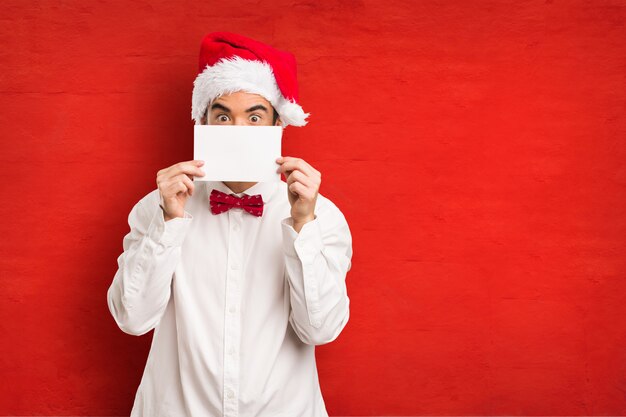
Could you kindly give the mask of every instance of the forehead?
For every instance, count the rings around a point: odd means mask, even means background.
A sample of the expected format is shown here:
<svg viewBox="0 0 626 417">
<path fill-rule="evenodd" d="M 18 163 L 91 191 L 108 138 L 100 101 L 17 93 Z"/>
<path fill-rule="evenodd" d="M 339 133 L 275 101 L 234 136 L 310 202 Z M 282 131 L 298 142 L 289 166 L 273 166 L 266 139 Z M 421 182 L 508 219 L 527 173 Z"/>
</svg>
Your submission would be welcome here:
<svg viewBox="0 0 626 417">
<path fill-rule="evenodd" d="M 223 95 L 219 97 L 212 102 L 217 103 L 222 103 L 231 107 L 243 106 L 247 106 L 257 104 L 263 104 L 267 106 L 271 106 L 270 102 L 262 96 L 258 94 L 245 92 L 246 91 L 239 91 Z"/>
</svg>

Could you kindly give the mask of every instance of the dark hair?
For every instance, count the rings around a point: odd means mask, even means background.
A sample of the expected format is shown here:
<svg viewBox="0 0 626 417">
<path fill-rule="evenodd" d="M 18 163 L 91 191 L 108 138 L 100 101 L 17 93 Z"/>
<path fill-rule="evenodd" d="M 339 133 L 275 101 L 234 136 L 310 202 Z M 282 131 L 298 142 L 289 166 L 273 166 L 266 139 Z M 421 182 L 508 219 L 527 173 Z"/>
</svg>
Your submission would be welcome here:
<svg viewBox="0 0 626 417">
<path fill-rule="evenodd" d="M 273 123 L 271 124 L 275 125 L 278 117 L 278 113 L 274 107 L 272 105 L 273 113 Z"/>
</svg>

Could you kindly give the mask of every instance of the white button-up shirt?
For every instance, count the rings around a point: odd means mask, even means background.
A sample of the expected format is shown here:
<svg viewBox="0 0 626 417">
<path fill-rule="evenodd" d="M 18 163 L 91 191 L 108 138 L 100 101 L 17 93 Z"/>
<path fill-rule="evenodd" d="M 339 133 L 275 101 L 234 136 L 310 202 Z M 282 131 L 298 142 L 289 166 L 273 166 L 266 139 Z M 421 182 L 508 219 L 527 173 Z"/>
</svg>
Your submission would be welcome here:
<svg viewBox="0 0 626 417">
<path fill-rule="evenodd" d="M 211 213 L 208 199 L 212 189 L 233 193 L 222 181 L 195 182 L 195 194 L 187 199 L 184 216 L 164 222 L 158 188 L 144 196 L 132 209 L 127 220 L 131 230 L 123 239 L 123 252 L 118 259 L 118 269 L 107 292 L 108 307 L 119 328 L 130 335 L 142 335 L 154 329 L 153 339 L 143 376 L 135 396 L 131 417 L 265 417 L 328 417 L 320 389 L 315 358 L 315 346 L 334 341 L 349 321 L 349 300 L 345 280 L 352 259 L 352 237 L 345 217 L 335 204 L 318 193 L 314 220 L 306 223 L 298 234 L 293 227 L 286 182 L 258 182 L 239 196 L 261 194 L 265 204 L 260 218 L 237 207 L 220 214 Z"/>
</svg>

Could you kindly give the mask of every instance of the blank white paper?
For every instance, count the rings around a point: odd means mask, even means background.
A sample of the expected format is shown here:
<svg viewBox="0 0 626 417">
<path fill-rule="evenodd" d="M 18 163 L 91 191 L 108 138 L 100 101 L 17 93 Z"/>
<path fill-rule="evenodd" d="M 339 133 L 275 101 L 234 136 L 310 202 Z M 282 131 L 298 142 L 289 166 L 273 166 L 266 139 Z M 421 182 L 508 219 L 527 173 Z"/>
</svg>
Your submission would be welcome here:
<svg viewBox="0 0 626 417">
<path fill-rule="evenodd" d="M 206 162 L 200 167 L 206 174 L 201 177 L 194 177 L 194 181 L 240 181 L 255 182 L 280 181 L 280 174 L 276 172 L 279 165 L 275 160 L 281 156 L 282 126 L 244 126 L 222 125 L 194 125 L 194 160 L 202 160 Z"/>
</svg>

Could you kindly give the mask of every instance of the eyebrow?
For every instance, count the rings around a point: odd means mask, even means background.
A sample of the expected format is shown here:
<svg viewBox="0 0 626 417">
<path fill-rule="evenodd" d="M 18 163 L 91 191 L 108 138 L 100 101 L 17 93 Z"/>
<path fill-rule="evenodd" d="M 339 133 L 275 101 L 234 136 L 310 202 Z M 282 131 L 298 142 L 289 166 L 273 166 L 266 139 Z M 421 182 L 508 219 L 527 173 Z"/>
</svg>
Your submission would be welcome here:
<svg viewBox="0 0 626 417">
<path fill-rule="evenodd" d="M 230 112 L 230 109 L 218 103 L 215 103 L 211 105 L 211 110 L 216 109 L 220 109 L 227 112 Z"/>
<path fill-rule="evenodd" d="M 257 110 L 262 110 L 266 112 L 268 112 L 267 108 L 261 104 L 256 104 L 258 105 L 253 106 L 246 110 L 247 113 Z M 231 112 L 231 110 L 225 106 L 219 103 L 215 103 L 211 105 L 211 110 L 216 109 L 220 109 L 227 112 Z"/>
<path fill-rule="evenodd" d="M 262 110 L 266 112 L 268 112 L 268 109 L 264 106 L 260 104 L 256 104 L 258 105 L 253 106 L 246 110 L 246 112 L 251 112 L 257 110 Z"/>
</svg>

